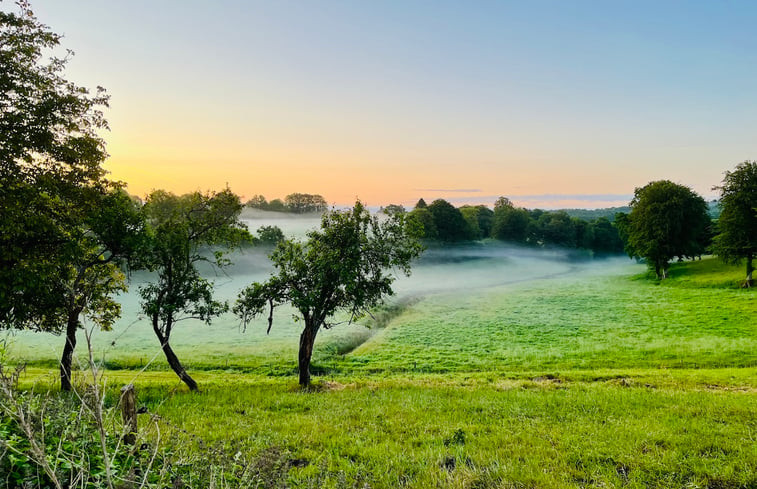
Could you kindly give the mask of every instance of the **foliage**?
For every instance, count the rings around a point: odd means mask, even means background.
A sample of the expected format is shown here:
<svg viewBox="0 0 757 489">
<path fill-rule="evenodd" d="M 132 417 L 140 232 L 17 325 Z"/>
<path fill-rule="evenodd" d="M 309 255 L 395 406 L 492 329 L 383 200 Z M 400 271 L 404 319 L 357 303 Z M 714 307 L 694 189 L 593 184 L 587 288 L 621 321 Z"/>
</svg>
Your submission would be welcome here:
<svg viewBox="0 0 757 489">
<path fill-rule="evenodd" d="M 700 255 L 705 251 L 705 238 L 711 223 L 707 211 L 707 205 L 703 198 L 685 186 L 664 180 L 652 182 L 643 187 L 635 189 L 627 231 L 630 248 L 636 256 L 645 258 L 650 268 L 654 270 L 658 278 L 665 278 L 669 261 L 675 257 L 692 257 Z"/>
<path fill-rule="evenodd" d="M 398 213 L 402 214 L 406 212 L 406 210 L 403 205 L 395 204 L 390 204 L 380 209 L 380 212 L 383 212 L 385 214 L 390 215 Z"/>
<path fill-rule="evenodd" d="M 445 242 L 453 242 L 467 240 L 472 238 L 469 226 L 459 209 L 455 208 L 452 204 L 442 199 L 437 199 L 426 208 L 431 214 L 437 234 L 436 239 Z"/>
<path fill-rule="evenodd" d="M 339 310 L 347 312 L 350 322 L 360 318 L 372 308 L 382 303 L 384 297 L 393 293 L 391 285 L 395 278 L 387 269 L 396 269 L 409 276 L 411 260 L 418 256 L 422 249 L 407 226 L 403 214 L 395 214 L 381 220 L 371 214 L 361 203 L 357 202 L 352 210 L 327 212 L 322 216 L 321 229 L 309 232 L 307 243 L 290 240 L 281 241 L 270 257 L 277 272 L 266 283 L 254 283 L 242 291 L 233 311 L 246 323 L 269 307 L 269 330 L 272 323 L 274 309 L 281 304 L 291 303 L 301 316 L 305 324 L 301 338 L 299 359 L 300 383 L 305 386 L 310 384 L 309 364 L 316 335 L 321 327 L 328 328 L 332 326 L 332 318 Z"/>
<path fill-rule="evenodd" d="M 316 212 L 322 212 L 326 210 L 328 206 L 325 200 L 322 196 L 316 194 L 294 193 L 286 196 L 284 200 L 286 208 L 291 212 L 298 214 Z"/>
<path fill-rule="evenodd" d="M 213 299 L 213 284 L 201 276 L 197 266 L 198 262 L 207 262 L 221 269 L 231 264 L 225 255 L 225 250 L 249 239 L 246 227 L 239 219 L 242 206 L 239 198 L 228 189 L 215 193 L 195 193 L 179 196 L 163 191 L 156 191 L 149 195 L 144 207 L 151 233 L 150 239 L 144 251 L 145 267 L 158 274 L 155 281 L 140 288 L 143 311 L 149 318 L 169 363 L 180 378 L 193 390 L 197 390 L 197 385 L 184 369 L 170 346 L 170 337 L 176 323 L 186 319 L 198 319 L 210 324 L 213 318 L 228 310 L 228 304 Z M 211 258 L 205 253 L 214 250 Z"/>
<path fill-rule="evenodd" d="M 323 212 L 329 207 L 322 196 L 317 194 L 294 193 L 286 196 L 284 200 L 279 199 L 275 199 L 269 202 L 261 195 L 255 195 L 245 203 L 245 206 L 258 209 L 277 212 L 287 212 L 300 214 L 305 213 Z"/>
<path fill-rule="evenodd" d="M 108 128 L 101 109 L 107 105 L 108 98 L 100 87 L 95 95 L 63 78 L 63 72 L 70 57 L 44 59 L 42 54 L 58 47 L 61 38 L 37 20 L 27 2 L 18 2 L 18 12 L 0 12 L 0 161 L 0 247 L 4 251 L 0 257 L 0 327 L 58 330 L 65 320 L 58 312 L 65 310 L 65 290 L 72 280 L 71 258 L 82 256 L 81 224 L 92 211 L 88 195 L 104 187 L 102 163 L 106 156 L 104 142 L 98 135 L 99 130 Z"/>
<path fill-rule="evenodd" d="M 736 166 L 735 170 L 726 173 L 722 185 L 715 188 L 721 192 L 720 203 L 721 212 L 718 221 L 718 228 L 719 234 L 714 238 L 713 249 L 721 258 L 729 262 L 738 262 L 746 259 L 746 286 L 751 285 L 753 267 L 752 262 L 757 252 L 757 161 L 746 161 Z"/>
<path fill-rule="evenodd" d="M 407 221 L 411 223 L 419 230 L 420 236 L 426 239 L 435 240 L 438 238 L 438 233 L 433 216 L 427 207 L 417 207 L 408 213 L 407 214 Z"/>
<path fill-rule="evenodd" d="M 493 211 L 484 205 L 479 205 L 477 206 L 463 206 L 459 208 L 469 227 L 469 235 L 474 239 L 482 239 L 491 236 L 493 221 Z"/>
<path fill-rule="evenodd" d="M 501 198 L 495 206 L 493 213 L 493 222 L 491 232 L 491 236 L 497 239 L 521 243 L 525 243 L 527 239 L 530 220 L 529 214 L 527 210 L 520 208 L 515 208 L 506 198 Z"/>
<path fill-rule="evenodd" d="M 258 228 L 257 233 L 257 239 L 262 245 L 269 246 L 275 246 L 279 242 L 285 239 L 283 232 L 278 226 L 272 225 L 265 225 Z"/>
<path fill-rule="evenodd" d="M 617 213 L 628 213 L 631 209 L 627 206 L 620 207 L 614 207 L 594 209 L 560 209 L 573 218 L 577 218 L 586 221 L 592 221 L 604 218 L 611 222 L 613 222 Z"/>
</svg>

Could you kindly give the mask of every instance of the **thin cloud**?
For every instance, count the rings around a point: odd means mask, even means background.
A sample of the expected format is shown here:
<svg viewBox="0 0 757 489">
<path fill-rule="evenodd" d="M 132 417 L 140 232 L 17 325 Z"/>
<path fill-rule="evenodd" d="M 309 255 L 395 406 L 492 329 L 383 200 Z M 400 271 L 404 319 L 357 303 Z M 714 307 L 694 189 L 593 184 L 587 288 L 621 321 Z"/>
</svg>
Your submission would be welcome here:
<svg viewBox="0 0 757 489">
<path fill-rule="evenodd" d="M 463 193 L 477 193 L 483 191 L 480 189 L 441 189 L 424 188 L 420 189 L 413 189 L 413 191 L 426 192 L 442 192 Z"/>
</svg>

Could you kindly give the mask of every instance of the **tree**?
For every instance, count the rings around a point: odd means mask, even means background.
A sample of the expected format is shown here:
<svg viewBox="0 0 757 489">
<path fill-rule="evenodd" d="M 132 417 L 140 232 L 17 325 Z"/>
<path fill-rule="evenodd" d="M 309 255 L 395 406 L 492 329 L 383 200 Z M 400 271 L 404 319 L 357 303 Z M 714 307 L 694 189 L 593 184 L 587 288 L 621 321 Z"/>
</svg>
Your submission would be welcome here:
<svg viewBox="0 0 757 489">
<path fill-rule="evenodd" d="M 110 185 L 105 188 L 92 188 L 87 201 L 89 212 L 83 216 L 81 225 L 71 230 L 71 239 L 75 251 L 69 255 L 69 269 L 68 280 L 65 284 L 64 301 L 61 312 L 55 311 L 52 317 L 61 316 L 65 318 L 65 343 L 60 363 L 61 389 L 67 391 L 72 390 L 71 375 L 73 354 L 77 343 L 76 332 L 82 326 L 81 319 L 82 315 L 105 331 L 109 330 L 120 316 L 121 306 L 112 296 L 127 289 L 123 267 L 135 264 L 136 256 L 144 238 L 144 221 L 138 204 L 118 185 Z"/>
<path fill-rule="evenodd" d="M 484 205 L 480 205 L 474 206 L 466 205 L 459 208 L 459 209 L 469 226 L 469 235 L 474 239 L 482 239 L 490 236 L 491 232 L 493 217 L 493 211 Z"/>
<path fill-rule="evenodd" d="M 408 222 L 413 224 L 419 231 L 419 237 L 430 240 L 435 240 L 439 236 L 435 225 L 433 216 L 427 207 L 417 207 L 405 215 Z"/>
<path fill-rule="evenodd" d="M 294 193 L 286 196 L 284 201 L 287 211 L 295 213 L 303 213 L 322 212 L 326 210 L 328 206 L 324 198 L 320 195 L 314 194 Z"/>
<path fill-rule="evenodd" d="M 406 210 L 403 205 L 395 204 L 390 204 L 385 207 L 381 208 L 380 211 L 385 214 L 390 215 L 397 213 L 403 214 L 407 211 Z"/>
<path fill-rule="evenodd" d="M 515 208 L 509 199 L 504 197 L 500 197 L 495 204 L 492 219 L 491 236 L 497 239 L 522 243 L 526 243 L 529 224 L 531 219 L 527 210 L 520 208 Z"/>
<path fill-rule="evenodd" d="M 589 223 L 591 231 L 591 242 L 590 247 L 594 252 L 601 253 L 617 253 L 622 252 L 624 246 L 619 234 L 619 230 L 605 217 L 601 217 L 594 220 Z"/>
<path fill-rule="evenodd" d="M 38 21 L 26 1 L 19 1 L 19 13 L 0 12 L 0 208 L 3 214 L 0 223 L 0 328 L 25 328 L 67 334 L 61 362 L 61 384 L 63 389 L 70 388 L 71 362 L 81 315 L 108 329 L 121 310 L 111 296 L 126 287 L 119 264 L 134 242 L 128 237 L 139 232 L 140 225 L 131 201 L 117 185 L 106 180 L 102 164 L 107 155 L 104 142 L 97 132 L 108 128 L 101 109 L 107 107 L 108 97 L 99 86 L 95 95 L 65 79 L 63 75 L 69 57 L 44 59 L 43 54 L 59 46 L 60 37 Z"/>
<path fill-rule="evenodd" d="M 537 237 L 538 242 L 546 244 L 552 244 L 567 247 L 576 247 L 576 230 L 573 222 L 568 214 L 563 211 L 556 211 L 554 212 L 543 212 L 536 221 Z"/>
<path fill-rule="evenodd" d="M 256 194 L 245 203 L 245 207 L 255 208 L 257 209 L 266 210 L 268 206 L 268 202 L 264 196 Z"/>
<path fill-rule="evenodd" d="M 478 209 L 472 206 L 461 206 L 459 210 L 467 225 L 467 234 L 470 239 L 480 239 L 483 237 L 481 228 L 480 228 L 478 216 L 479 212 Z"/>
<path fill-rule="evenodd" d="M 714 238 L 713 247 L 714 252 L 724 260 L 728 262 L 738 263 L 742 260 L 746 260 L 746 277 L 743 285 L 749 288 L 752 284 L 753 262 L 757 249 L 757 161 L 746 161 L 737 165 L 735 170 L 725 173 L 722 185 L 713 189 L 720 191 L 720 213 L 718 221 L 719 234 Z"/>
<path fill-rule="evenodd" d="M 170 366 L 182 381 L 193 391 L 199 390 L 197 384 L 189 375 L 170 346 L 170 338 L 176 324 L 182 320 L 193 319 L 200 320 L 210 324 L 213 318 L 227 311 L 229 304 L 213 299 L 213 283 L 202 277 L 197 267 L 199 262 L 207 262 L 218 268 L 224 268 L 230 264 L 223 251 L 250 238 L 246 227 L 239 219 L 242 206 L 240 199 L 228 189 L 217 193 L 195 193 L 179 196 L 163 191 L 155 191 L 149 195 L 144 208 L 150 232 L 150 238 L 144 252 L 145 267 L 158 274 L 155 281 L 140 288 L 142 310 L 148 317 Z"/>
<path fill-rule="evenodd" d="M 277 212 L 286 212 L 287 208 L 284 202 L 280 199 L 274 199 L 269 202 L 266 210 Z"/>
<path fill-rule="evenodd" d="M 393 293 L 391 285 L 396 278 L 387 270 L 396 269 L 409 276 L 411 262 L 423 249 L 415 237 L 415 231 L 408 226 L 402 214 L 395 214 L 383 219 L 374 216 L 358 201 L 352 209 L 347 211 L 332 210 L 323 214 L 320 229 L 309 232 L 307 242 L 288 239 L 281 242 L 270 256 L 276 271 L 267 282 L 251 284 L 241 292 L 234 309 L 245 326 L 256 316 L 269 308 L 268 327 L 270 332 L 275 308 L 287 302 L 298 310 L 304 325 L 300 338 L 298 361 L 300 386 L 307 387 L 310 383 L 310 364 L 316 335 L 321 328 L 330 328 L 335 324 L 332 319 L 338 311 L 347 313 L 347 322 L 353 322 L 381 303 L 384 297 Z"/>
<path fill-rule="evenodd" d="M 108 98 L 100 87 L 94 97 L 85 89 L 65 80 L 62 75 L 69 57 L 44 59 L 43 53 L 59 46 L 60 37 L 38 21 L 27 2 L 21 1 L 17 13 L 0 11 L 0 250 L 0 328 L 23 328 L 59 332 L 62 321 L 55 311 L 61 311 L 65 301 L 65 286 L 70 277 L 69 257 L 76 248 L 69 238 L 70 230 L 79 226 L 83 209 L 80 194 L 88 187 L 101 181 L 104 173 L 101 165 L 106 155 L 104 143 L 96 132 L 108 127 L 100 108 L 107 106 Z"/>
<path fill-rule="evenodd" d="M 437 199 L 430 204 L 427 208 L 432 215 L 434 224 L 437 231 L 437 239 L 442 241 L 451 242 L 472 239 L 470 233 L 468 224 L 460 211 L 447 201 L 442 199 Z"/>
<path fill-rule="evenodd" d="M 285 239 L 283 232 L 278 226 L 272 225 L 264 225 L 259 227 L 257 231 L 258 236 L 258 240 L 262 245 L 269 246 L 274 246 L 280 241 Z"/>
<path fill-rule="evenodd" d="M 656 274 L 659 280 L 666 278 L 669 261 L 674 257 L 697 256 L 704 251 L 702 238 L 711 224 L 707 211 L 707 205 L 703 198 L 687 187 L 665 180 L 650 183 L 643 187 L 635 189 L 634 197 L 630 204 L 631 211 L 628 217 L 628 243 L 635 256 L 643 257 Z"/>
<path fill-rule="evenodd" d="M 420 198 L 417 202 L 414 207 L 414 209 L 418 209 L 427 208 L 427 204 L 423 198 Z"/>
</svg>

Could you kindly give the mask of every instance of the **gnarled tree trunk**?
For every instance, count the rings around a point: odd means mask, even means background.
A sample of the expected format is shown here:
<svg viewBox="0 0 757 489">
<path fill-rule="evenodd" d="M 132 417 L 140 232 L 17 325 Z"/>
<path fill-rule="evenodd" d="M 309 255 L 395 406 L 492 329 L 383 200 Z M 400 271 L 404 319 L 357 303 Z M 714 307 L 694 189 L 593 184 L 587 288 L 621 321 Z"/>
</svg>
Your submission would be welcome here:
<svg viewBox="0 0 757 489">
<path fill-rule="evenodd" d="M 302 387 L 306 387 L 310 386 L 310 371 L 309 371 L 314 343 L 318 329 L 319 328 L 307 320 L 305 326 L 300 338 L 298 362 L 299 374 L 299 383 Z"/>
<path fill-rule="evenodd" d="M 81 308 L 73 308 L 68 312 L 66 331 L 66 339 L 60 363 L 60 369 L 61 391 L 72 391 L 72 382 L 71 375 L 73 354 L 77 343 L 76 334 L 79 324 L 79 317 L 81 313 Z"/>
<path fill-rule="evenodd" d="M 191 391 L 195 392 L 199 391 L 197 383 L 189 375 L 184 368 L 176 355 L 170 346 L 169 342 L 170 336 L 161 332 L 157 318 L 153 316 L 153 329 L 161 344 L 161 347 L 170 366 L 180 379 L 180 380 L 184 382 Z"/>
</svg>

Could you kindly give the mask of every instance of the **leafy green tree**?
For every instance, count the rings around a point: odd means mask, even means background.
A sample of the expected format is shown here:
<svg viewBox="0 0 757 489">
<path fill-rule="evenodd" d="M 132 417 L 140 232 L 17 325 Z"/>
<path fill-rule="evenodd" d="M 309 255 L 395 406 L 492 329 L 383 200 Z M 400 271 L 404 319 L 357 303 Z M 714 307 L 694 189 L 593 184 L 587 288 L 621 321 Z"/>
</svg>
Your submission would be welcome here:
<svg viewBox="0 0 757 489">
<path fill-rule="evenodd" d="M 434 240 L 438 238 L 438 234 L 433 216 L 427 207 L 415 207 L 413 210 L 406 214 L 407 221 L 411 223 L 419 229 L 419 237 L 429 240 Z"/>
<path fill-rule="evenodd" d="M 660 280 L 666 278 L 669 261 L 674 257 L 697 256 L 704 251 L 702 236 L 706 234 L 711 223 L 707 211 L 707 205 L 703 198 L 688 187 L 665 180 L 650 183 L 643 187 L 635 189 L 635 194 L 630 204 L 631 211 L 628 217 L 628 242 L 635 256 L 643 257 Z"/>
<path fill-rule="evenodd" d="M 328 206 L 324 198 L 320 195 L 314 194 L 294 193 L 286 196 L 284 202 L 287 211 L 295 213 L 303 213 L 322 212 L 326 210 Z"/>
<path fill-rule="evenodd" d="M 69 57 L 44 59 L 43 54 L 57 48 L 61 38 L 38 21 L 27 2 L 21 1 L 18 12 L 0 12 L 0 187 L 0 250 L 0 328 L 25 328 L 67 334 L 60 366 L 62 389 L 70 389 L 71 366 L 77 331 L 83 316 L 104 328 L 109 328 L 121 312 L 113 297 L 114 293 L 125 289 L 125 279 L 119 265 L 133 250 L 135 236 L 141 233 L 141 222 L 135 205 L 117 185 L 107 181 L 101 165 L 107 155 L 98 131 L 108 128 L 101 109 L 107 106 L 108 98 L 100 87 L 94 96 L 62 77 Z"/>
<path fill-rule="evenodd" d="M 459 207 L 459 209 L 469 226 L 469 234 L 474 239 L 482 239 L 490 236 L 493 222 L 493 211 L 484 205 L 480 205 L 474 206 L 467 205 Z"/>
<path fill-rule="evenodd" d="M 481 228 L 480 228 L 478 216 L 479 213 L 478 209 L 472 206 L 463 206 L 459 208 L 459 210 L 463 217 L 467 225 L 467 234 L 470 239 L 480 239 L 483 237 Z"/>
<path fill-rule="evenodd" d="M 272 211 L 275 212 L 287 212 L 287 209 L 285 203 L 280 199 L 274 199 L 269 202 L 266 210 Z"/>
<path fill-rule="evenodd" d="M 283 241 L 285 237 L 282 230 L 277 226 L 273 225 L 271 226 L 265 225 L 258 228 L 257 232 L 258 236 L 258 240 L 262 245 L 271 246 L 275 246 L 278 242 Z"/>
<path fill-rule="evenodd" d="M 619 239 L 620 239 L 623 245 L 623 252 L 627 254 L 630 258 L 639 257 L 639 254 L 635 252 L 630 243 L 629 237 L 630 223 L 629 214 L 623 212 L 619 212 L 615 214 L 613 225 L 617 230 Z"/>
<path fill-rule="evenodd" d="M 720 191 L 720 213 L 718 221 L 719 234 L 714 238 L 713 251 L 725 261 L 737 263 L 742 260 L 746 260 L 746 277 L 743 285 L 749 288 L 752 284 L 753 264 L 754 257 L 757 252 L 757 161 L 746 161 L 741 163 L 732 171 L 726 172 L 721 186 L 714 188 Z"/>
<path fill-rule="evenodd" d="M 527 239 L 529 224 L 531 220 L 530 216 L 527 210 L 520 208 L 515 208 L 509 199 L 504 197 L 500 197 L 495 204 L 492 219 L 491 236 L 496 239 L 521 243 L 525 243 Z"/>
<path fill-rule="evenodd" d="M 470 233 L 468 224 L 460 211 L 447 201 L 442 199 L 438 199 L 433 202 L 427 208 L 432 215 L 434 224 L 437 231 L 437 240 L 448 242 L 452 242 L 472 239 Z"/>
<path fill-rule="evenodd" d="M 268 203 L 266 199 L 263 195 L 258 195 L 256 194 L 245 203 L 246 207 L 254 208 L 263 210 L 267 210 L 268 206 Z"/>
<path fill-rule="evenodd" d="M 413 208 L 418 209 L 426 208 L 427 206 L 427 204 L 423 198 L 420 198 Z"/>
<path fill-rule="evenodd" d="M 384 297 L 393 293 L 391 286 L 395 278 L 388 270 L 395 269 L 409 275 L 411 261 L 421 253 L 422 248 L 401 214 L 394 214 L 383 220 L 371 215 L 361 203 L 357 202 L 352 210 L 344 211 L 332 210 L 323 215 L 320 229 L 309 232 L 307 242 L 301 242 L 288 239 L 281 242 L 270 256 L 277 271 L 267 282 L 252 284 L 241 292 L 234 309 L 245 325 L 254 317 L 269 309 L 269 332 L 272 325 L 274 310 L 277 306 L 288 303 L 298 310 L 305 325 L 300 337 L 298 361 L 300 386 L 307 387 L 310 383 L 310 365 L 314 343 L 319 329 L 333 326 L 332 318 L 339 310 L 347 313 L 347 322 L 353 322 L 381 303 Z"/>
<path fill-rule="evenodd" d="M 171 335 L 177 323 L 189 319 L 200 320 L 210 324 L 213 318 L 227 311 L 229 304 L 213 299 L 213 283 L 202 277 L 197 267 L 199 262 L 207 262 L 218 268 L 224 268 L 230 264 L 224 251 L 250 238 L 246 227 L 239 219 L 242 206 L 240 199 L 227 188 L 219 193 L 195 193 L 179 196 L 163 191 L 155 191 L 148 196 L 144 208 L 151 236 L 144 250 L 144 260 L 147 268 L 156 273 L 155 281 L 141 287 L 142 309 L 149 319 L 169 364 L 180 379 L 193 391 L 199 390 L 197 384 L 189 375 L 170 346 Z"/>
<path fill-rule="evenodd" d="M 144 238 L 144 221 L 138 203 L 133 200 L 119 187 L 114 185 L 104 189 L 93 188 L 87 201 L 90 212 L 83 216 L 81 225 L 71 229 L 71 239 L 76 251 L 69 256 L 69 277 L 65 287 L 63 311 L 55 311 L 52 317 L 65 316 L 65 343 L 60 363 L 61 389 L 71 391 L 71 373 L 73 354 L 77 343 L 76 332 L 82 325 L 82 316 L 105 330 L 109 330 L 121 314 L 121 305 L 112 297 L 117 293 L 127 291 L 126 278 L 122 268 L 130 264 L 138 266 L 139 261 L 135 255 L 140 251 Z"/>
<path fill-rule="evenodd" d="M 591 239 L 590 248 L 595 252 L 604 254 L 609 253 L 618 253 L 623 252 L 623 243 L 620 237 L 618 229 L 605 217 L 600 217 L 590 222 L 589 225 L 591 229 Z"/>
<path fill-rule="evenodd" d="M 554 212 L 543 212 L 536 222 L 537 242 L 544 244 L 552 244 L 567 247 L 576 247 L 576 230 L 573 222 L 568 214 L 563 211 L 558 211 Z"/>
</svg>

